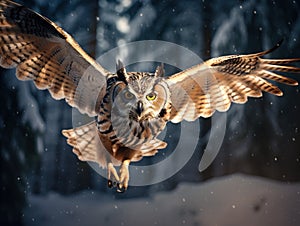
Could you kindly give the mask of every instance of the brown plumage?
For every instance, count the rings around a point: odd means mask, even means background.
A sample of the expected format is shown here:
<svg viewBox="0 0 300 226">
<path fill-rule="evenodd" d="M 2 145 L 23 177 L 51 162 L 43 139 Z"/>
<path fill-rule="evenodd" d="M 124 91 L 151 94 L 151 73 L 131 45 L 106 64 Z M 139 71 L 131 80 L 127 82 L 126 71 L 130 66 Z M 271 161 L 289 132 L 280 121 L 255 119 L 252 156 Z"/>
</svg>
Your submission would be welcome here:
<svg viewBox="0 0 300 226">
<path fill-rule="evenodd" d="M 171 122 L 179 122 L 184 119 L 190 121 L 192 121 L 199 117 L 210 117 L 216 110 L 222 112 L 228 110 L 232 102 L 237 103 L 245 103 L 249 97 L 258 97 L 262 96 L 262 91 L 270 93 L 279 96 L 283 95 L 282 91 L 275 85 L 266 80 L 271 80 L 289 85 L 298 85 L 297 81 L 275 73 L 276 71 L 283 72 L 287 72 L 300 73 L 300 68 L 286 65 L 295 62 L 299 62 L 300 58 L 292 59 L 281 59 L 277 60 L 271 59 L 262 59 L 261 56 L 269 53 L 279 47 L 279 43 L 273 48 L 266 51 L 254 54 L 224 56 L 211 59 L 203 63 L 178 73 L 168 78 L 170 86 L 171 93 L 175 93 L 176 101 L 172 99 L 172 103 L 176 103 L 175 109 L 171 113 Z M 179 95 L 182 99 L 178 100 Z"/>
<path fill-rule="evenodd" d="M 93 161 L 108 169 L 108 185 L 113 186 L 115 181 L 120 192 L 128 187 L 129 175 L 128 166 L 131 161 L 138 161 L 144 156 L 152 156 L 160 149 L 165 148 L 167 144 L 156 137 L 163 130 L 168 122 L 178 123 L 183 120 L 192 121 L 200 117 L 209 117 L 216 111 L 226 112 L 232 103 L 245 103 L 249 97 L 261 97 L 263 91 L 279 96 L 283 95 L 282 91 L 275 85 L 269 82 L 269 80 L 290 85 L 297 85 L 296 81 L 276 73 L 278 72 L 300 72 L 300 68 L 289 65 L 300 60 L 300 59 L 266 59 L 260 58 L 280 46 L 278 45 L 270 50 L 254 54 L 225 56 L 211 59 L 203 63 L 168 77 L 163 77 L 164 71 L 162 66 L 158 67 L 155 73 L 141 72 L 127 72 L 122 63 L 118 61 L 116 74 L 106 70 L 83 51 L 73 38 L 54 23 L 48 19 L 16 3 L 5 0 L 0 0 L 0 66 L 7 68 L 16 67 L 16 75 L 21 80 L 32 80 L 38 89 L 48 89 L 54 99 L 64 99 L 72 106 L 78 108 L 80 112 L 96 117 L 95 121 L 77 128 L 63 131 L 63 135 L 67 137 L 67 142 L 73 147 L 73 151 L 81 161 Z M 119 173 L 115 170 L 114 165 L 121 165 Z"/>
</svg>

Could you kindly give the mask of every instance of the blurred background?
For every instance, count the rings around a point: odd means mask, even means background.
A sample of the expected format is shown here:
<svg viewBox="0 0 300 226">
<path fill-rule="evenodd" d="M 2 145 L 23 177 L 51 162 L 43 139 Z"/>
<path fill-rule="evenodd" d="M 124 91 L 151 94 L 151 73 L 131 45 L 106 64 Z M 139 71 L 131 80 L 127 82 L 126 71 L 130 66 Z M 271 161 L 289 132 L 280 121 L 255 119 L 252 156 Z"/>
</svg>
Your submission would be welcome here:
<svg viewBox="0 0 300 226">
<path fill-rule="evenodd" d="M 72 128 L 71 108 L 63 101 L 54 101 L 47 91 L 38 91 L 31 82 L 21 82 L 16 79 L 14 70 L 0 69 L 0 85 L 0 168 L 1 199 L 0 204 L 0 225 L 141 225 L 271 225 L 300 225 L 300 102 L 299 87 L 280 86 L 284 92 L 284 97 L 276 97 L 266 94 L 261 99 L 250 99 L 246 105 L 233 104 L 227 115 L 227 128 L 224 141 L 217 157 L 205 172 L 199 172 L 198 167 L 211 130 L 211 119 L 202 119 L 195 121 L 202 128 L 197 149 L 191 159 L 177 174 L 165 181 L 151 186 L 131 187 L 125 194 L 118 194 L 106 187 L 106 179 L 97 174 L 87 163 L 78 161 L 61 134 L 61 129 Z M 267 57 L 282 58 L 300 57 L 300 1 L 258 0 L 239 1 L 207 0 L 198 1 L 192 0 L 181 1 L 149 0 L 138 1 L 132 0 L 121 0 L 117 1 L 95 0 L 84 1 L 76 0 L 27 0 L 17 1 L 51 19 L 71 34 L 88 53 L 95 58 L 117 46 L 129 42 L 143 40 L 161 40 L 175 43 L 189 49 L 205 60 L 209 58 L 227 54 L 250 53 L 267 49 L 275 45 L 279 40 L 284 39 L 282 46 Z M 175 141 L 169 141 L 169 147 L 153 158 L 144 158 L 141 164 L 148 164 L 164 157 L 163 152 L 171 152 Z M 177 125 L 170 124 L 167 129 L 175 134 L 171 137 L 176 138 Z M 299 75 L 288 75 L 299 81 Z M 154 65 L 144 70 L 153 70 L 158 65 Z M 167 75 L 173 72 L 166 70 Z"/>
</svg>

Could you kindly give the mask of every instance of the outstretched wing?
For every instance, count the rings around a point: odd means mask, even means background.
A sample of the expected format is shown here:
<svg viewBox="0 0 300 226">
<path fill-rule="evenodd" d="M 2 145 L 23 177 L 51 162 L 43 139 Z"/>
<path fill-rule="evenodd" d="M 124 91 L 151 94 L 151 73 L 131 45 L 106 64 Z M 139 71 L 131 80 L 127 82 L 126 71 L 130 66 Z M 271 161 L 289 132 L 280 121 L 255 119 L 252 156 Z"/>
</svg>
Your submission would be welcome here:
<svg viewBox="0 0 300 226">
<path fill-rule="evenodd" d="M 297 81 L 283 76 L 271 71 L 288 72 L 300 72 L 300 68 L 287 65 L 293 62 L 299 62 L 300 58 L 294 59 L 262 59 L 261 57 L 277 48 L 279 44 L 273 48 L 260 53 L 244 55 L 233 55 L 214 58 L 176 74 L 171 76 L 167 80 L 171 91 L 172 107 L 171 116 L 170 120 L 175 123 L 183 120 L 192 121 L 200 117 L 210 117 L 216 110 L 223 112 L 228 110 L 232 102 L 239 103 L 245 103 L 248 97 L 258 97 L 262 96 L 262 91 L 270 93 L 279 96 L 283 94 L 279 88 L 266 80 L 271 80 L 289 85 L 298 85 Z"/>
<path fill-rule="evenodd" d="M 0 64 L 2 67 L 9 68 L 17 67 L 16 73 L 19 80 L 33 80 L 38 89 L 49 89 L 53 98 L 58 99 L 65 98 L 70 105 L 79 109 L 82 113 L 86 113 L 90 115 L 95 115 L 95 107 L 97 103 L 97 99 L 102 99 L 106 86 L 106 71 L 81 49 L 74 39 L 53 22 L 23 6 L 13 2 L 5 0 L 0 0 Z"/>
</svg>

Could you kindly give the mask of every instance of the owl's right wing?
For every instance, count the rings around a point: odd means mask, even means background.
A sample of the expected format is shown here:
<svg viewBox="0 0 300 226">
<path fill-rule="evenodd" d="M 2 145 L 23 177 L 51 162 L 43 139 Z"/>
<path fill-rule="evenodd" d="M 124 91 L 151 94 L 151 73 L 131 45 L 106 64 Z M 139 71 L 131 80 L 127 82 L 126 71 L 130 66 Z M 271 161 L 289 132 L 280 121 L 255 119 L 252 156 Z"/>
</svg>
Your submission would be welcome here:
<svg viewBox="0 0 300 226">
<path fill-rule="evenodd" d="M 69 34 L 53 22 L 46 18 L 19 4 L 5 0 L 0 0 L 0 66 L 7 68 L 17 67 L 16 72 L 18 79 L 23 80 L 32 80 L 38 89 L 48 89 L 54 99 L 65 99 L 70 106 L 78 108 L 80 112 L 89 114 L 91 116 L 96 114 L 95 109 L 97 104 L 103 97 L 106 87 L 106 77 L 107 71 L 103 68 L 83 50 Z"/>
<path fill-rule="evenodd" d="M 172 107 L 170 121 L 176 123 L 183 120 L 192 121 L 200 117 L 210 117 L 216 110 L 223 112 L 228 110 L 232 102 L 241 104 L 246 102 L 249 97 L 258 97 L 262 96 L 262 91 L 270 93 L 281 97 L 282 93 L 279 88 L 266 80 L 271 80 L 289 85 L 298 85 L 297 81 L 275 73 L 276 71 L 285 72 L 300 72 L 300 68 L 287 65 L 293 62 L 299 62 L 300 58 L 292 59 L 263 59 L 262 56 L 272 51 L 279 46 L 279 44 L 271 49 L 266 51 L 254 54 L 225 56 L 211 59 L 201 64 L 192 67 L 169 77 L 167 80 L 171 93 Z"/>
</svg>

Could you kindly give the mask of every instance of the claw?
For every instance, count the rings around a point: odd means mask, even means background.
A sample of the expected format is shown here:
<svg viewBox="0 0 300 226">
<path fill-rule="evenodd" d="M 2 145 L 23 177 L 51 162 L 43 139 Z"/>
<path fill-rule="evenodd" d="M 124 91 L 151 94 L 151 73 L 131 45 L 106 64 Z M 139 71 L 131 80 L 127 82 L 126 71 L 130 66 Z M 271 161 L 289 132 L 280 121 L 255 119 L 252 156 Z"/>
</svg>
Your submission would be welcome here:
<svg viewBox="0 0 300 226">
<path fill-rule="evenodd" d="M 111 188 L 113 187 L 113 183 L 112 180 L 108 179 L 108 187 Z"/>
<path fill-rule="evenodd" d="M 108 182 L 108 187 L 111 188 L 115 187 L 119 184 L 115 181 L 113 181 L 109 179 Z"/>
<path fill-rule="evenodd" d="M 124 187 L 122 184 L 118 183 L 117 186 L 117 192 L 122 193 L 124 193 L 127 189 L 127 187 Z"/>
</svg>

